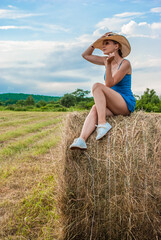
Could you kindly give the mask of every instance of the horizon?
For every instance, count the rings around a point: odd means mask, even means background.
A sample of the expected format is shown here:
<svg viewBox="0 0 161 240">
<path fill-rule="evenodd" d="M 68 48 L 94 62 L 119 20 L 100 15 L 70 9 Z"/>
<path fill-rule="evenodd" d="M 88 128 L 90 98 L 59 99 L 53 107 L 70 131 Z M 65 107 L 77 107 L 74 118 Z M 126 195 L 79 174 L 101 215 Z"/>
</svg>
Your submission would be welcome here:
<svg viewBox="0 0 161 240">
<path fill-rule="evenodd" d="M 0 93 L 21 93 L 34 95 L 55 96 L 62 96 L 66 93 L 70 93 L 74 91 L 78 88 L 85 90 L 91 90 L 92 86 L 95 82 L 105 83 L 103 77 L 105 68 L 88 62 L 81 57 L 82 52 L 91 44 L 104 33 L 109 31 L 118 32 L 128 38 L 132 48 L 130 55 L 126 58 L 130 60 L 132 67 L 132 90 L 135 95 L 142 95 L 147 88 L 155 90 L 157 95 L 161 95 L 161 86 L 160 82 L 161 70 L 161 47 L 160 43 L 161 37 L 161 0 L 115 0 L 111 2 L 103 0 L 98 1 L 92 0 L 44 0 L 37 1 L 35 0 L 2 0 L 0 3 L 0 17 L 1 21 L 0 28 L 0 55 L 1 53 L 0 66 L 1 73 L 0 82 Z M 102 52 L 96 49 L 94 53 L 102 56 Z"/>
<path fill-rule="evenodd" d="M 15 93 L 11 92 L 7 92 L 5 93 L 0 93 L 0 95 L 3 94 L 18 94 L 33 95 L 43 96 L 50 97 L 63 97 L 65 93 L 66 94 L 72 94 L 72 92 L 66 92 L 62 95 L 61 96 L 59 95 L 52 95 L 38 94 L 35 93 L 35 94 L 30 93 L 16 92 Z M 146 88 L 143 93 L 139 95 L 140 94 L 134 94 L 134 96 L 139 96 L 140 98 L 142 94 L 143 95 L 146 90 Z M 155 91 L 159 98 L 160 97 L 161 99 L 161 93 L 159 96 L 156 91 Z M 86 89 L 81 89 L 84 91 L 86 91 Z M 87 95 L 90 95 L 89 97 L 93 96 L 89 94 Z M 78 89 L 73 90 L 75 91 Z M 151 90 L 153 89 L 148 89 Z"/>
<path fill-rule="evenodd" d="M 5 93 L 0 93 L 0 95 L 3 94 L 19 94 L 32 95 L 46 96 L 53 97 L 63 97 L 61 96 L 54 96 L 50 95 L 38 94 L 27 93 L 17 92 L 19 93 L 15 92 L 16 93 L 11 92 L 7 92 Z"/>
</svg>

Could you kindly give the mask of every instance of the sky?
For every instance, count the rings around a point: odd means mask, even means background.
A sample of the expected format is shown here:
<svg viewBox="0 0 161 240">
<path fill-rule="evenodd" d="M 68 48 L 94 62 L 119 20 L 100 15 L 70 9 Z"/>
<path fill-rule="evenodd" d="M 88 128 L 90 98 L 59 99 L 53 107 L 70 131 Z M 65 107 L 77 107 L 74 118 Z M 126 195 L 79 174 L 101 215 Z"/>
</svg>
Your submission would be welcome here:
<svg viewBox="0 0 161 240">
<path fill-rule="evenodd" d="M 147 88 L 154 89 L 159 96 L 161 95 L 161 0 L 59 0 L 0 0 L 0 93 L 23 93 L 56 96 L 62 96 L 66 93 L 70 93 L 74 91 L 78 88 L 85 90 L 91 90 L 93 84 L 97 82 L 104 83 L 104 78 L 105 67 L 93 64 L 83 59 L 81 55 L 85 49 L 106 32 L 110 31 L 122 34 L 127 37 L 131 45 L 132 50 L 129 56 L 125 57 L 131 62 L 132 68 L 132 90 L 135 95 L 141 95 Z M 93 53 L 103 57 L 103 53 L 97 49 Z"/>
</svg>

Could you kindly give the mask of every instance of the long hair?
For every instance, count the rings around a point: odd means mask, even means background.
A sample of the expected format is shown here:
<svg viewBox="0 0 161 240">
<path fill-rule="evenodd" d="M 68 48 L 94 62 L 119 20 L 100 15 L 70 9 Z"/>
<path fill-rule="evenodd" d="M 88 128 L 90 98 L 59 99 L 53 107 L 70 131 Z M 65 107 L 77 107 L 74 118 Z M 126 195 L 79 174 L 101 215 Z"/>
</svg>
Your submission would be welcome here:
<svg viewBox="0 0 161 240">
<path fill-rule="evenodd" d="M 118 50 L 118 53 L 121 58 L 122 56 L 122 52 L 120 48 Z M 120 47 L 121 47 L 119 42 L 118 42 L 114 40 L 112 40 L 115 44 L 119 44 Z"/>
</svg>

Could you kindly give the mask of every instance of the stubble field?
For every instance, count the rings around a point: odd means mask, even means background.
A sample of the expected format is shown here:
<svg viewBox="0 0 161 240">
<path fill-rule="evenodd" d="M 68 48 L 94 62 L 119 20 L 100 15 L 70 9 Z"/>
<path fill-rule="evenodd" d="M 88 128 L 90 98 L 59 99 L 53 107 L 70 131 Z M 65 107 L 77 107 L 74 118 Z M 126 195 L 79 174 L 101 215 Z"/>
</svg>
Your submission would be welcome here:
<svg viewBox="0 0 161 240">
<path fill-rule="evenodd" d="M 55 180 L 54 166 L 61 155 L 61 136 L 63 123 L 66 113 L 32 112 L 0 112 L 0 239 L 55 239 L 54 227 L 58 217 L 55 208 L 54 196 Z"/>
<path fill-rule="evenodd" d="M 95 140 L 96 133 L 94 132 L 87 142 L 88 150 L 86 154 L 80 154 L 80 152 L 68 151 L 69 147 L 73 138 L 78 136 L 85 117 L 87 113 L 82 114 L 76 113 L 72 114 L 67 117 L 67 113 L 57 112 L 0 112 L 0 240 L 44 240 L 73 239 L 89 239 L 87 232 L 87 226 L 91 235 L 90 239 L 106 239 L 105 236 L 109 226 L 111 237 L 113 225 L 113 232 L 122 237 L 118 237 L 113 239 L 133 239 L 132 235 L 136 239 L 160 239 L 160 229 L 159 224 L 160 220 L 160 194 L 159 190 L 160 178 L 160 114 L 137 112 L 128 117 L 118 116 L 111 117 L 109 120 L 113 127 L 113 131 L 101 141 L 97 143 Z M 108 210 L 108 208 L 118 212 L 112 216 L 119 216 L 120 221 L 113 219 L 113 224 L 108 224 L 108 220 L 112 215 L 105 214 L 106 218 L 103 221 L 107 226 L 102 225 L 102 208 Z M 105 203 L 107 208 L 103 206 L 96 208 L 99 212 L 95 215 L 92 209 L 98 196 L 100 206 L 102 196 L 102 203 Z M 116 187 L 113 188 L 115 194 L 112 196 L 112 185 L 108 185 L 108 175 L 111 182 L 119 184 L 116 191 Z M 131 183 L 131 188 L 127 188 L 126 179 Z M 120 199 L 126 199 L 125 203 L 120 204 Z M 115 176 L 123 181 L 115 181 Z M 99 238 L 94 233 L 95 230 L 98 235 L 104 237 Z M 95 228 L 92 222 L 95 216 Z M 124 225 L 122 219 L 128 219 Z M 76 231 L 73 233 L 73 226 L 76 226 Z M 110 192 L 107 198 L 107 188 Z M 88 218 L 86 213 L 92 213 Z M 87 237 L 80 237 L 83 233 Z M 113 171 L 112 176 L 112 167 L 116 166 Z M 115 230 L 119 229 L 121 235 Z M 97 226 L 102 227 L 99 231 Z M 97 167 L 102 165 L 102 169 Z M 115 174 L 117 169 L 119 173 Z"/>
</svg>

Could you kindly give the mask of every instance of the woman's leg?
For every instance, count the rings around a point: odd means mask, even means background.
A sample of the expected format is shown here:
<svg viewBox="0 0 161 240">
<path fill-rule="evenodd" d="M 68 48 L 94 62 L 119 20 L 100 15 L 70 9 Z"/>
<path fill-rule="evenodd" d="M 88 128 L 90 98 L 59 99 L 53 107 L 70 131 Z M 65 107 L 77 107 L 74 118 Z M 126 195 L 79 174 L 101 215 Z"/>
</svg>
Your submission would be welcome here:
<svg viewBox="0 0 161 240">
<path fill-rule="evenodd" d="M 85 142 L 87 139 L 95 129 L 96 126 L 94 125 L 96 125 L 98 120 L 97 119 L 97 112 L 96 107 L 94 104 L 90 111 L 87 117 L 86 118 L 84 123 L 82 129 L 80 136 L 83 140 L 84 139 Z"/>
<path fill-rule="evenodd" d="M 125 115 L 129 115 L 130 113 L 130 111 L 128 109 L 125 101 L 121 95 L 112 89 L 100 83 L 95 83 L 93 86 L 92 90 L 95 103 L 97 111 L 98 117 L 98 124 L 105 124 L 106 122 L 106 108 L 107 108 L 115 115 L 120 115 L 118 114 Z"/>
<path fill-rule="evenodd" d="M 80 137 L 86 141 L 87 139 L 95 129 L 97 127 L 94 125 L 98 124 L 98 117 L 97 112 L 96 105 L 93 105 L 93 106 L 85 120 L 80 136 Z M 107 107 L 106 110 L 106 116 L 113 116 L 113 114 Z"/>
</svg>

